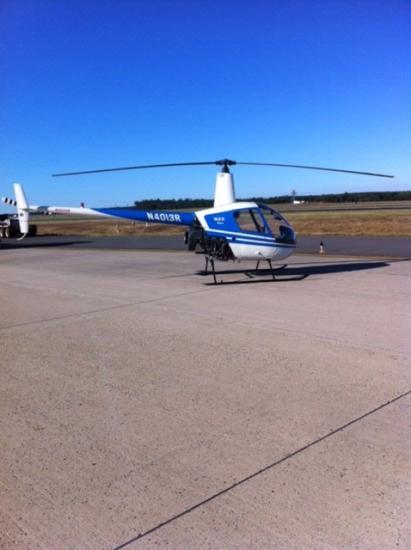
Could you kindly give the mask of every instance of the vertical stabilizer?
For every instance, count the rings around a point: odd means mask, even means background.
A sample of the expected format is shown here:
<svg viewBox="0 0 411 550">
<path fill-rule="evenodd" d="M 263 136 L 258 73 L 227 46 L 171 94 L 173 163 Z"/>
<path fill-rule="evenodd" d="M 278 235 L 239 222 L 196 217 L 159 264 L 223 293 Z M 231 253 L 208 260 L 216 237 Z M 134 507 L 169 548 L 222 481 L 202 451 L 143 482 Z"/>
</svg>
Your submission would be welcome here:
<svg viewBox="0 0 411 550">
<path fill-rule="evenodd" d="M 20 232 L 22 233 L 23 237 L 27 235 L 29 231 L 29 207 L 23 188 L 21 184 L 15 183 L 14 188 L 16 203 L 18 217 L 20 228 Z"/>
<path fill-rule="evenodd" d="M 235 202 L 234 182 L 232 173 L 226 172 L 221 172 L 217 174 L 216 181 L 214 201 L 214 207 L 224 206 Z"/>
</svg>

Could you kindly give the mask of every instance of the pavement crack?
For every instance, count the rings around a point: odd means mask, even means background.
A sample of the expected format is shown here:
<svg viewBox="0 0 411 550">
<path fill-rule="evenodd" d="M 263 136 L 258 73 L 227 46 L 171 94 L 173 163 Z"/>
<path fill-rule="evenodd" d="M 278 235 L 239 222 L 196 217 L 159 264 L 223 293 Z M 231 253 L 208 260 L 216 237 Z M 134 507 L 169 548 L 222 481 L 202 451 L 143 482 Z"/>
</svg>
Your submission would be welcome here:
<svg viewBox="0 0 411 550">
<path fill-rule="evenodd" d="M 147 530 L 139 533 L 134 537 L 113 548 L 113 550 L 120 550 L 142 539 L 168 525 L 187 515 L 201 507 L 206 505 L 257 477 L 302 453 L 314 446 L 330 438 L 357 423 L 411 394 L 411 389 L 384 403 L 344 424 L 320 437 L 295 450 L 272 463 L 267 465 L 217 492 L 191 506 Z"/>
<path fill-rule="evenodd" d="M 170 299 L 207 292 L 210 289 L 200 289 L 171 295 L 163 296 L 126 304 L 116 305 L 80 312 L 48 318 L 35 320 L 2 327 L 0 327 L 0 332 L 11 329 L 18 328 L 60 320 L 73 318 L 80 318 L 91 314 L 102 313 L 109 311 L 125 309 L 141 305 L 159 302 Z"/>
</svg>

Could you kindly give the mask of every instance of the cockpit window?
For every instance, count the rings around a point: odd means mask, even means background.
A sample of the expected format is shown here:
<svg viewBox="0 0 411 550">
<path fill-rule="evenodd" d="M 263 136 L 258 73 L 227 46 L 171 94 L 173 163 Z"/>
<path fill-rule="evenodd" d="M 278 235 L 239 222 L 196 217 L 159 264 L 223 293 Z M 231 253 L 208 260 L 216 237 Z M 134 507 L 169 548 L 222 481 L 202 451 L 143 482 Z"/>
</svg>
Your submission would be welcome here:
<svg viewBox="0 0 411 550">
<path fill-rule="evenodd" d="M 235 218 L 239 228 L 243 231 L 253 232 L 264 233 L 266 232 L 264 222 L 260 213 L 259 209 L 253 208 L 248 209 L 238 210 L 234 212 L 234 218 Z"/>
<path fill-rule="evenodd" d="M 265 205 L 258 205 L 261 209 L 261 213 L 264 217 L 266 222 L 277 241 L 285 243 L 295 243 L 295 234 L 293 230 L 287 221 L 280 213 Z"/>
</svg>

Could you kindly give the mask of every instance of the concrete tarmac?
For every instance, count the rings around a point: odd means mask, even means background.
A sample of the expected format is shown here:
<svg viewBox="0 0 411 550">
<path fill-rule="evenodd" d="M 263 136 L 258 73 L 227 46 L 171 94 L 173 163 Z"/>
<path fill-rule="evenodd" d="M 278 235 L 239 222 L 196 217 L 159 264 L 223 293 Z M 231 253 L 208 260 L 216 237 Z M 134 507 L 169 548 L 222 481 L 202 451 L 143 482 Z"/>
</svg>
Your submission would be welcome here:
<svg viewBox="0 0 411 550">
<path fill-rule="evenodd" d="M 411 264 L 407 260 L 296 256 L 274 282 L 266 271 L 247 271 L 247 264 L 226 264 L 218 278 L 232 284 L 212 285 L 210 278 L 199 274 L 204 258 L 183 252 L 80 250 L 65 246 L 1 250 L 0 323 L 0 547 L 10 549 L 219 548 L 322 548 L 409 548 L 411 544 L 410 441 L 411 367 Z"/>
<path fill-rule="evenodd" d="M 22 241 L 4 239 L 0 245 L 0 249 L 36 247 L 59 246 L 74 248 L 120 250 L 187 250 L 182 233 L 181 235 L 145 236 L 102 236 L 98 237 L 82 236 L 42 236 L 27 238 Z M 411 237 L 374 237 L 320 236 L 298 236 L 296 253 L 318 253 L 322 241 L 326 254 L 331 254 L 376 257 L 407 258 L 411 260 Z"/>
</svg>

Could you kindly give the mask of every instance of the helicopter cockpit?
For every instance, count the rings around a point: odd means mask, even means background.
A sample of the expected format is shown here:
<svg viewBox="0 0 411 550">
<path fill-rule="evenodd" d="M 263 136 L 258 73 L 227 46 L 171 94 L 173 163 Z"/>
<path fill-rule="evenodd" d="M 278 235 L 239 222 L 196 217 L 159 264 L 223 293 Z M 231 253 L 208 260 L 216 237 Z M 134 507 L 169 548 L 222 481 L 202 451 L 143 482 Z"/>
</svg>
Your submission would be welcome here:
<svg viewBox="0 0 411 550">
<path fill-rule="evenodd" d="M 234 211 L 234 218 L 240 230 L 246 232 L 254 232 L 273 236 L 277 242 L 287 244 L 295 244 L 296 240 L 295 232 L 287 221 L 280 213 L 268 206 L 263 204 L 258 204 L 257 207 L 245 208 Z"/>
</svg>

